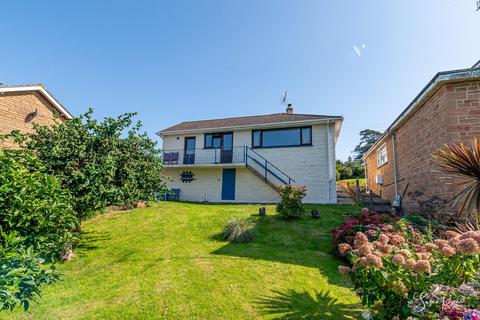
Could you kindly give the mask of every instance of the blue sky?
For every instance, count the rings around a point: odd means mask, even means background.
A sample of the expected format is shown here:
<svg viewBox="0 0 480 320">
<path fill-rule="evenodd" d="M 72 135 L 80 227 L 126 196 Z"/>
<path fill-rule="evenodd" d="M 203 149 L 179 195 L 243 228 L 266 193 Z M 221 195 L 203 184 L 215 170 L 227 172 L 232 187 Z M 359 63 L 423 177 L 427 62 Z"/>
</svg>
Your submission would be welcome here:
<svg viewBox="0 0 480 320">
<path fill-rule="evenodd" d="M 280 112 L 284 110 L 279 100 L 284 90 L 288 90 L 288 97 L 298 113 L 342 115 L 346 118 L 337 147 L 337 158 L 346 159 L 358 141 L 358 132 L 364 128 L 383 130 L 405 107 L 437 71 L 469 67 L 480 58 L 480 12 L 476 12 L 475 0 L 409 0 L 369 1 L 348 0 L 314 1 L 292 0 L 138 1 L 5 1 L 0 12 L 0 82 L 5 84 L 42 83 L 75 115 L 85 112 L 88 107 L 94 107 L 98 118 L 136 110 L 150 135 L 157 140 L 156 131 L 181 121 Z"/>
</svg>

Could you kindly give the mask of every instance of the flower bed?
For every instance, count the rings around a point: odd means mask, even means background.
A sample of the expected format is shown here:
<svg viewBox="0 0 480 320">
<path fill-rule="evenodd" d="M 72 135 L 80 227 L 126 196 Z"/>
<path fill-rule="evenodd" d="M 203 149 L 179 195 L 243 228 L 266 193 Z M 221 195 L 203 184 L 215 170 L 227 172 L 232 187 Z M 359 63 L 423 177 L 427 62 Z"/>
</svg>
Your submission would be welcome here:
<svg viewBox="0 0 480 320">
<path fill-rule="evenodd" d="M 382 306 L 382 317 L 386 319 L 398 318 L 425 319 L 480 319 L 477 309 L 480 305 L 480 285 L 477 272 L 480 267 L 480 232 L 472 231 L 461 234 L 450 231 L 445 233 L 446 239 L 440 239 L 430 242 L 406 222 L 390 216 L 390 221 L 383 221 L 385 217 L 364 209 L 358 219 L 347 222 L 334 231 L 334 242 L 343 239 L 348 242 L 338 243 L 337 253 L 348 260 L 351 266 L 339 266 L 339 272 L 350 276 L 364 305 L 371 306 L 380 302 Z M 368 224 L 354 225 L 355 221 L 368 221 L 369 216 L 375 222 L 379 221 L 381 226 L 374 228 Z M 351 232 L 356 232 L 352 239 Z"/>
</svg>

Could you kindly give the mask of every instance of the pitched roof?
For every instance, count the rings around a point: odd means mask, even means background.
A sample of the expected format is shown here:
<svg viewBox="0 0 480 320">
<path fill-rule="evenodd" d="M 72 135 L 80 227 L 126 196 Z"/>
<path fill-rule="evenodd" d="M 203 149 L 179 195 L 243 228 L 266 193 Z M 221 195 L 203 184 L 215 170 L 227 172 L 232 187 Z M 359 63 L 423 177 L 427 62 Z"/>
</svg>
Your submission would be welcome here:
<svg viewBox="0 0 480 320">
<path fill-rule="evenodd" d="M 343 120 L 343 117 L 339 116 L 314 115 L 310 114 L 300 114 L 278 113 L 273 114 L 228 118 L 183 122 L 160 131 L 156 134 L 163 135 L 186 131 L 199 131 L 211 129 L 223 129 L 253 126 L 274 124 L 302 122 L 312 122 L 326 120 Z"/>
<path fill-rule="evenodd" d="M 60 113 L 68 119 L 72 119 L 73 115 L 50 93 L 46 89 L 42 84 L 22 84 L 18 85 L 0 85 L 0 93 L 11 92 L 17 92 L 36 91 L 42 94 Z"/>
<path fill-rule="evenodd" d="M 457 70 L 445 71 L 437 73 L 411 102 L 385 131 L 381 137 L 365 153 L 362 158 L 363 160 L 384 141 L 396 128 L 410 117 L 410 115 L 423 106 L 423 102 L 439 89 L 442 86 L 447 83 L 457 82 L 461 81 L 478 80 L 480 79 L 480 60 L 470 68 Z"/>
</svg>

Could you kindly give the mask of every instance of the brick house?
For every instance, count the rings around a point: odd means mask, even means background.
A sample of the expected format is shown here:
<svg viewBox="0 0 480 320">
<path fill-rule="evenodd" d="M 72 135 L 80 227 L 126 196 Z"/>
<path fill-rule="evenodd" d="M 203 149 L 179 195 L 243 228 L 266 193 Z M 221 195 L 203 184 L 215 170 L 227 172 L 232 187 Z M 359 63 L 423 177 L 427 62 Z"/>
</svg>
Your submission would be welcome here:
<svg viewBox="0 0 480 320">
<path fill-rule="evenodd" d="M 71 113 L 40 84 L 36 85 L 0 85 L 0 134 L 4 134 L 9 133 L 14 130 L 19 130 L 25 132 L 31 132 L 34 123 L 45 125 L 50 125 L 57 121 L 62 121 L 73 118 Z M 12 141 L 0 141 L 0 146 L 13 146 Z"/>
<path fill-rule="evenodd" d="M 437 170 L 432 154 L 445 144 L 454 143 L 470 143 L 474 137 L 480 137 L 480 60 L 472 68 L 442 72 L 435 75 L 432 79 L 389 127 L 382 136 L 366 153 L 363 158 L 366 167 L 367 189 L 389 201 L 393 201 L 396 195 L 404 195 L 402 202 L 403 207 L 410 211 L 422 211 L 423 205 L 429 202 L 446 203 L 461 190 L 455 178 Z"/>
</svg>

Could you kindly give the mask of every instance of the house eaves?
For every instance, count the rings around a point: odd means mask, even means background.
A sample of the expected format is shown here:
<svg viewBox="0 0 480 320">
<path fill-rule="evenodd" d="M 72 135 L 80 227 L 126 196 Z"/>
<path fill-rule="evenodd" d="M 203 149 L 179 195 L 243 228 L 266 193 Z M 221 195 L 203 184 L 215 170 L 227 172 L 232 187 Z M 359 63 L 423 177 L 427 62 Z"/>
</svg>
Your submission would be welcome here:
<svg viewBox="0 0 480 320">
<path fill-rule="evenodd" d="M 68 119 L 72 119 L 73 115 L 56 99 L 40 84 L 34 85 L 0 85 L 0 94 L 4 93 L 15 92 L 19 92 L 34 91 L 38 92 L 58 110 L 64 117 Z"/>
<path fill-rule="evenodd" d="M 390 136 L 393 131 L 397 128 L 420 108 L 426 100 L 438 90 L 442 85 L 449 83 L 453 83 L 461 81 L 469 81 L 477 79 L 480 79 L 480 61 L 472 67 L 473 68 L 441 72 L 437 73 L 404 110 L 386 130 L 377 142 L 363 155 L 362 160 L 363 160 Z"/>
</svg>

